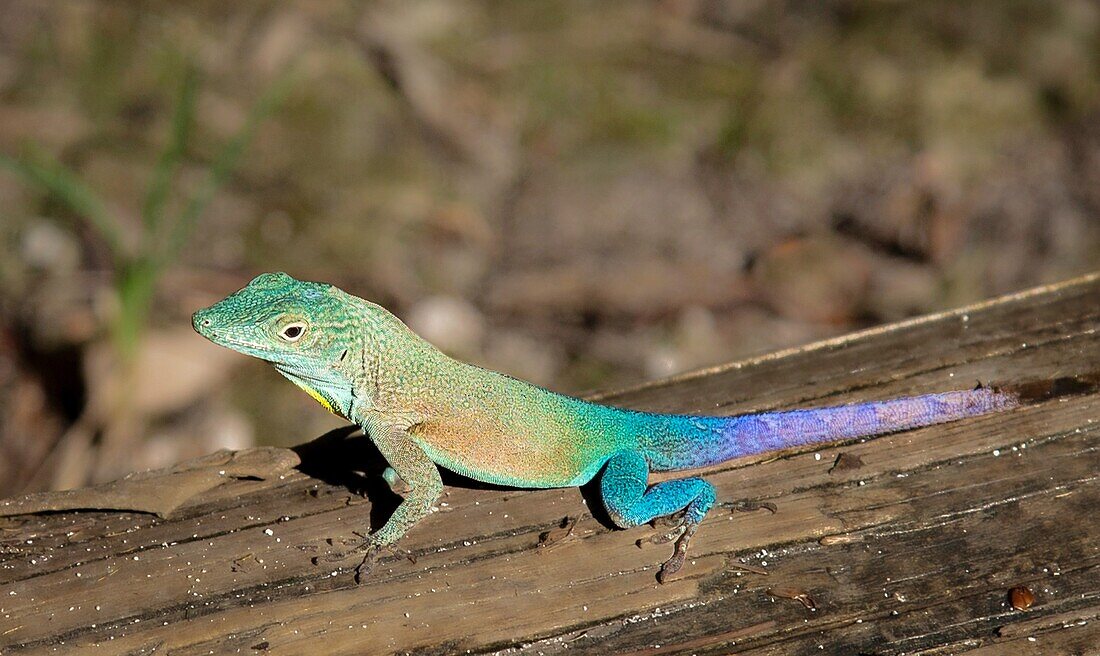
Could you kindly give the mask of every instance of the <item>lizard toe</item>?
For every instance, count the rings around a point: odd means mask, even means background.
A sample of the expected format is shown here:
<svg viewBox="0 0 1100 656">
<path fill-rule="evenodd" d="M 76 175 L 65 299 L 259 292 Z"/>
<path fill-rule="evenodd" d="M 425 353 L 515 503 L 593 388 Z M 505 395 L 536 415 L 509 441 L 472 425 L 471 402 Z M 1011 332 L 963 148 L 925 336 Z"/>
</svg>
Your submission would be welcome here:
<svg viewBox="0 0 1100 656">
<path fill-rule="evenodd" d="M 683 529 L 676 540 L 676 545 L 673 555 L 667 560 L 663 564 L 657 576 L 658 582 L 662 584 L 666 582 L 681 569 L 686 560 L 686 554 L 692 538 L 698 526 L 699 523 L 685 522 Z"/>
<path fill-rule="evenodd" d="M 686 525 L 682 520 L 679 523 L 675 524 L 671 530 L 664 532 L 657 533 L 646 538 L 639 539 L 636 543 L 639 547 L 649 544 L 658 545 L 672 542 L 680 538 L 686 530 Z"/>
<path fill-rule="evenodd" d="M 719 502 L 715 505 L 736 512 L 753 512 L 759 510 L 767 510 L 774 515 L 777 511 L 777 506 L 772 502 L 744 500 L 732 502 Z"/>
</svg>

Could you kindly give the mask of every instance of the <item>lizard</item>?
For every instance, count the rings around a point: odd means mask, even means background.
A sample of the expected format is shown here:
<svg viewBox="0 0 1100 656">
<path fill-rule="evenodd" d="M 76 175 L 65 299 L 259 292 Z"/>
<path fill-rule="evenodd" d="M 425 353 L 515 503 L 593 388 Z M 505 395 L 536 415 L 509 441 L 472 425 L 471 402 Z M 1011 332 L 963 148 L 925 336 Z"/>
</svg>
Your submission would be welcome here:
<svg viewBox="0 0 1100 656">
<path fill-rule="evenodd" d="M 424 340 L 383 307 L 324 283 L 300 281 L 284 273 L 265 273 L 214 305 L 193 313 L 194 330 L 214 343 L 267 362 L 330 411 L 360 426 L 390 465 L 382 475 L 394 490 L 400 482 L 403 499 L 383 526 L 369 535 L 363 545 L 368 552 L 390 547 L 430 512 L 444 489 L 439 466 L 481 482 L 521 488 L 579 487 L 598 477 L 598 493 L 609 518 L 620 529 L 667 519 L 674 527 L 658 541 L 675 542 L 673 553 L 662 565 L 657 577 L 662 583 L 683 566 L 691 539 L 716 500 L 715 488 L 698 475 L 647 484 L 650 473 L 701 468 L 740 457 L 900 431 L 1011 408 L 1019 404 L 1017 395 L 985 387 L 818 408 L 769 411 L 731 416 L 657 414 L 604 405 L 557 393 L 512 377 L 454 359 Z"/>
</svg>

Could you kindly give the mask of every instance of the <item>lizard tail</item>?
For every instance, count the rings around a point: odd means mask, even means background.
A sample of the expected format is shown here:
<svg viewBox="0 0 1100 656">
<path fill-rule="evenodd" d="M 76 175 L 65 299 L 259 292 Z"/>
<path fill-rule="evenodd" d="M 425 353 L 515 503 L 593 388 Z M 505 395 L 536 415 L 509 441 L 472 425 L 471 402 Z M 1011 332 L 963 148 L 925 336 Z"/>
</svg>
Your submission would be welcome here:
<svg viewBox="0 0 1100 656">
<path fill-rule="evenodd" d="M 739 457 L 813 444 L 833 442 L 893 432 L 957 420 L 1015 407 L 1020 404 L 1017 395 L 986 388 L 973 389 L 822 408 L 769 412 L 730 417 L 658 416 L 654 432 L 643 438 L 642 447 L 654 470 L 673 470 L 708 466 Z"/>
</svg>

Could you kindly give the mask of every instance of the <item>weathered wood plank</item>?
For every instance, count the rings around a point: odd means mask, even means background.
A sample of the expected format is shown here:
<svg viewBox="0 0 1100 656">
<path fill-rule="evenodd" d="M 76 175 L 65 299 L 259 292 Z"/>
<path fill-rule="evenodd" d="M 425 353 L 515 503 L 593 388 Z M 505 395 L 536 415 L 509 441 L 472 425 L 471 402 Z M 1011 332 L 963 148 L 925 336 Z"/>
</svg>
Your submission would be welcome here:
<svg viewBox="0 0 1100 656">
<path fill-rule="evenodd" d="M 417 558 L 388 557 L 358 586 L 352 578 L 357 558 L 340 556 L 393 500 L 379 486 L 341 470 L 346 462 L 367 462 L 370 475 L 382 465 L 363 440 L 334 436 L 301 451 L 304 471 L 322 472 L 329 483 L 297 472 L 275 481 L 235 481 L 213 490 L 166 521 L 134 513 L 63 513 L 0 519 L 0 653 L 64 653 L 77 647 L 104 654 L 315 653 L 320 638 L 324 653 L 589 653 L 1022 653 L 1093 653 L 1100 611 L 1100 529 L 1093 517 L 1100 498 L 1100 397 L 1093 391 L 1054 397 L 1007 413 L 811 451 L 727 463 L 708 472 L 722 499 L 771 500 L 779 513 L 712 513 L 700 531 L 682 577 L 662 587 L 653 578 L 665 549 L 633 545 L 647 530 L 613 531 L 590 512 L 577 490 L 524 491 L 448 488 L 441 511 L 411 533 L 402 545 Z M 971 386 L 975 380 L 1000 384 L 1094 376 L 1100 369 L 1100 278 L 1092 277 L 981 305 L 602 396 L 610 402 L 647 409 L 727 414 L 780 407 L 807 406 Z M 1039 598 L 1028 611 L 1010 610 L 1004 598 L 1012 585 L 1029 585 Z M 567 516 L 577 520 L 572 532 L 545 549 L 535 545 Z M 840 452 L 859 457 L 862 467 L 829 472 Z M 813 612 L 789 596 L 804 590 L 817 606 Z M 368 500 L 348 489 L 368 484 Z"/>
</svg>

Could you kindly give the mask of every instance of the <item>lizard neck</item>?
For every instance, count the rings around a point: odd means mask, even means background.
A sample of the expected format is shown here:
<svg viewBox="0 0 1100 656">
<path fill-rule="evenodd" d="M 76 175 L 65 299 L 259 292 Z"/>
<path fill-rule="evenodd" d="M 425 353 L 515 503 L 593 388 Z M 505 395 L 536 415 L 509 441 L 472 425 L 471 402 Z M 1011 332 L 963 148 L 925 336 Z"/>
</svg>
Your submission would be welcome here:
<svg viewBox="0 0 1100 656">
<path fill-rule="evenodd" d="M 421 385 L 427 384 L 441 368 L 446 366 L 447 356 L 412 331 L 397 317 L 380 306 L 356 297 L 350 297 L 354 302 L 354 307 L 349 309 L 356 318 L 348 323 L 357 331 L 357 356 L 351 374 L 353 402 L 349 419 L 365 427 L 381 415 L 392 417 L 394 422 L 410 424 L 418 420 L 418 391 Z"/>
</svg>

